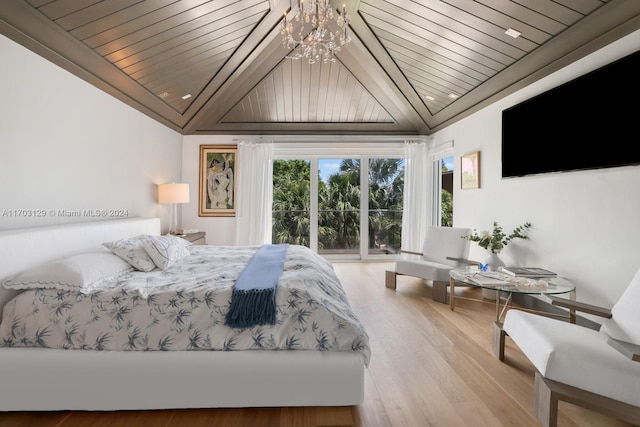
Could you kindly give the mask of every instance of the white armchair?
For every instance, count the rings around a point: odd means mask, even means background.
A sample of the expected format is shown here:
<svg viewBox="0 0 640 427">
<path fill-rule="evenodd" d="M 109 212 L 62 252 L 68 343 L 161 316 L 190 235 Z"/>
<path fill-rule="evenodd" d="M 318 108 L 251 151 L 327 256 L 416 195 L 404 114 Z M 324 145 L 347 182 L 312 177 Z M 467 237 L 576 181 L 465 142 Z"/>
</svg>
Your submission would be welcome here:
<svg viewBox="0 0 640 427">
<path fill-rule="evenodd" d="M 500 360 L 504 360 L 504 346 L 505 334 L 509 336 L 536 368 L 534 402 L 534 413 L 543 426 L 557 426 L 558 400 L 566 401 L 640 426 L 640 269 L 611 310 L 560 298 L 552 298 L 553 304 L 606 317 L 599 331 L 547 317 L 516 310 L 508 310 L 502 327 L 497 323 L 494 335 L 494 349 Z"/>
<path fill-rule="evenodd" d="M 400 252 L 420 256 L 420 259 L 404 259 L 396 261 L 394 271 L 386 270 L 385 287 L 396 290 L 396 275 L 407 275 L 433 281 L 432 300 L 447 303 L 447 288 L 450 282 L 449 271 L 454 268 L 469 264 L 478 264 L 466 259 L 469 253 L 470 241 L 462 237 L 470 235 L 470 228 L 429 226 L 427 232 L 421 253 L 403 250 Z"/>
</svg>

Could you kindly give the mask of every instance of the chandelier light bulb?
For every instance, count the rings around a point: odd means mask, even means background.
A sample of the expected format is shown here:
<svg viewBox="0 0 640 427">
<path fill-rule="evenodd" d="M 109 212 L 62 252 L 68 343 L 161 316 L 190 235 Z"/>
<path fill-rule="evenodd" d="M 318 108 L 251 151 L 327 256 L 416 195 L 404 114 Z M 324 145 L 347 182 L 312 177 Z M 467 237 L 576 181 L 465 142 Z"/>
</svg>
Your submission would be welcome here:
<svg viewBox="0 0 640 427">
<path fill-rule="evenodd" d="M 351 41 L 348 31 L 348 27 L 350 23 L 350 18 L 346 11 L 346 4 L 341 5 L 343 10 L 334 12 L 328 0 L 310 0 L 310 6 L 305 8 L 304 2 L 299 0 L 296 14 L 291 20 L 287 22 L 286 12 L 282 21 L 280 31 L 283 38 L 283 47 L 293 51 L 289 59 L 306 59 L 310 65 L 321 60 L 326 63 L 335 61 L 335 52 L 340 51 L 343 46 Z M 331 25 L 336 26 L 334 30 L 329 29 Z"/>
</svg>

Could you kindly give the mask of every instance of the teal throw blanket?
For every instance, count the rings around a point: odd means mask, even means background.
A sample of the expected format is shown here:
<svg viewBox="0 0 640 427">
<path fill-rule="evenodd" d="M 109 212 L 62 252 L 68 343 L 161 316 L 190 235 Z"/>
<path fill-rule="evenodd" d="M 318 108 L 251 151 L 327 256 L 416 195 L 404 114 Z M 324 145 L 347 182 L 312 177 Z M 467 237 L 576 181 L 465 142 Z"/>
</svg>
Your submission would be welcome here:
<svg viewBox="0 0 640 427">
<path fill-rule="evenodd" d="M 233 328 L 245 328 L 264 324 L 274 325 L 276 321 L 276 296 L 279 279 L 281 275 L 289 244 L 267 244 L 261 246 L 238 277 L 234 286 L 231 302 L 224 324 Z"/>
</svg>

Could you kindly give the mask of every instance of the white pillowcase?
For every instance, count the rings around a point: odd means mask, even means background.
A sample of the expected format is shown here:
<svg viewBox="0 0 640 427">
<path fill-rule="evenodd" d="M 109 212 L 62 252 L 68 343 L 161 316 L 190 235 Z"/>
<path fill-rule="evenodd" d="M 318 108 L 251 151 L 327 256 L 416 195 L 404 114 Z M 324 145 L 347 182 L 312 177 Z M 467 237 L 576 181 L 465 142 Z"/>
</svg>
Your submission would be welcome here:
<svg viewBox="0 0 640 427">
<path fill-rule="evenodd" d="M 21 289 L 54 288 L 64 290 L 76 290 L 89 291 L 102 280 L 114 278 L 133 270 L 130 264 L 113 254 L 106 251 L 104 252 L 88 253 L 73 256 L 29 269 L 4 281 L 3 286 L 9 289 Z"/>
<path fill-rule="evenodd" d="M 147 253 L 143 245 L 143 242 L 154 236 L 148 235 L 139 235 L 139 236 L 103 243 L 104 248 L 105 247 L 138 270 L 148 272 L 154 270 L 156 266 L 152 258 Z"/>
<path fill-rule="evenodd" d="M 164 270 L 169 268 L 181 259 L 189 255 L 187 248 L 191 243 L 184 239 L 171 235 L 158 236 L 160 237 L 151 236 L 147 239 L 143 240 L 143 247 L 158 268 Z"/>
</svg>

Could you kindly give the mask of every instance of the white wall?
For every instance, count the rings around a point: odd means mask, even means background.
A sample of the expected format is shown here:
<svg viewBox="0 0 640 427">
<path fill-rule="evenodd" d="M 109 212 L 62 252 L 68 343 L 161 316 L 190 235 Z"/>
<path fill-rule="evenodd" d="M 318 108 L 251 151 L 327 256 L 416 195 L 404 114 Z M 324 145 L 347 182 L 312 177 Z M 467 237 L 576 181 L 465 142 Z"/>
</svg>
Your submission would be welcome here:
<svg viewBox="0 0 640 427">
<path fill-rule="evenodd" d="M 454 226 L 467 226 L 481 230 L 490 230 L 493 221 L 498 221 L 508 232 L 526 221 L 531 221 L 530 240 L 516 240 L 501 253 L 501 258 L 508 264 L 544 267 L 556 271 L 577 284 L 577 299 L 584 302 L 610 306 L 615 302 L 640 266 L 640 166 L 631 166 L 600 170 L 569 172 L 508 179 L 501 179 L 501 114 L 502 110 L 640 49 L 640 31 L 638 31 L 439 132 L 434 135 L 434 144 L 454 139 L 456 167 L 461 155 L 477 150 L 481 150 L 481 188 L 461 190 L 459 170 L 454 173 Z M 608 141 L 605 132 L 595 124 L 594 133 L 600 145 L 585 149 L 614 150 L 617 144 L 637 144 L 637 135 L 626 141 Z M 483 261 L 486 252 L 473 243 L 471 258 Z M 540 117 L 540 138 L 553 129 L 544 129 L 544 118 Z M 594 94 L 595 97 L 625 96 L 621 94 Z M 594 108 L 602 101 L 594 100 Z"/>
<path fill-rule="evenodd" d="M 0 230 L 33 227 L 54 224 L 115 218 L 119 215 L 161 217 L 164 231 L 168 229 L 169 207 L 157 204 L 156 183 L 179 181 L 181 177 L 181 135 L 144 115 L 5 37 L 0 35 L 0 50 L 2 61 L 0 72 L 0 177 Z M 64 217 L 60 211 L 80 211 L 80 217 Z M 94 210 L 95 218 L 82 210 Z M 109 210 L 124 210 L 110 215 Z M 108 210 L 105 217 L 99 210 Z M 30 213 L 44 216 L 26 216 Z"/>
</svg>

